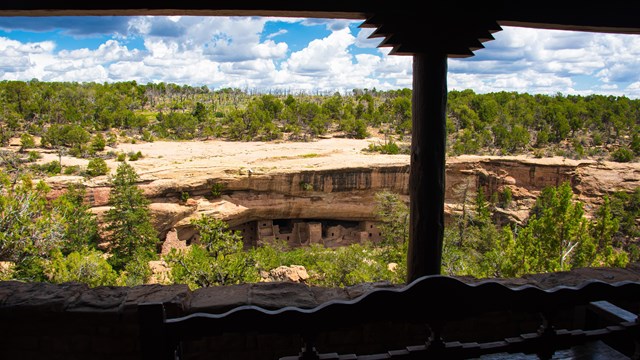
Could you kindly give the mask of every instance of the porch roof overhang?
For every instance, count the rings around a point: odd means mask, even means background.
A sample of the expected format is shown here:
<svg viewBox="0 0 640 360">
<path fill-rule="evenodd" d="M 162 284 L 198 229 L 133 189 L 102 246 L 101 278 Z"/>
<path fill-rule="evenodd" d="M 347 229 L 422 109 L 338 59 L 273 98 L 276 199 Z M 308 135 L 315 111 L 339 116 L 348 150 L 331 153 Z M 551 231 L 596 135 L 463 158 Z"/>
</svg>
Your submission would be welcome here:
<svg viewBox="0 0 640 360">
<path fill-rule="evenodd" d="M 501 26 L 512 26 L 547 29 L 636 34 L 640 34 L 640 2 L 624 0 L 610 0 L 606 2 L 587 2 L 576 0 L 556 0 L 514 1 L 502 0 L 481 2 L 469 0 L 430 1 L 417 2 L 412 0 L 325 0 L 321 1 L 261 0 L 202 0 L 162 1 L 138 0 L 101 2 L 60 2 L 37 0 L 23 0 L 0 3 L 0 16 L 81 16 L 167 15 L 299 17 L 312 18 L 332 18 L 362 20 L 362 27 L 376 28 L 370 37 L 382 39 L 379 46 L 391 48 L 390 54 L 407 55 L 436 51 L 451 57 L 468 57 L 484 47 L 483 43 L 493 39 L 493 33 L 501 30 Z"/>
</svg>

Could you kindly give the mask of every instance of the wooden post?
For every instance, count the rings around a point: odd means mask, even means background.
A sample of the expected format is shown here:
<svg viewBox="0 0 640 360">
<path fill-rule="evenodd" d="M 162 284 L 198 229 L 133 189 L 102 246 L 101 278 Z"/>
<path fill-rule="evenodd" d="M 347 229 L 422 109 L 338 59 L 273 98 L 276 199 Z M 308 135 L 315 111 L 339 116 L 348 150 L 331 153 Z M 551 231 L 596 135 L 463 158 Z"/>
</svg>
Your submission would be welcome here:
<svg viewBox="0 0 640 360">
<path fill-rule="evenodd" d="M 413 59 L 412 131 L 410 182 L 410 228 L 408 254 L 408 283 L 425 275 L 440 274 L 444 228 L 445 165 L 446 139 L 447 65 L 447 55 L 443 53 L 414 54 Z"/>
<path fill-rule="evenodd" d="M 145 303 L 138 306 L 140 350 L 141 360 L 172 360 L 175 358 L 173 344 L 165 336 L 164 319 L 165 321 L 165 311 L 162 303 Z"/>
</svg>

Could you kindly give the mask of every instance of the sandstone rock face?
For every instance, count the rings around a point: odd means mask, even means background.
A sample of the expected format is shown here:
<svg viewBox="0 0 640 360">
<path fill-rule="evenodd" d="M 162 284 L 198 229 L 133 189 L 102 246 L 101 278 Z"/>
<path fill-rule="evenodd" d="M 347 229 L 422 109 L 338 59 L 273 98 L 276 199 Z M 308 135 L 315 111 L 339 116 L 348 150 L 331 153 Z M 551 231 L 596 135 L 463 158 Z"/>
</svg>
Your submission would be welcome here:
<svg viewBox="0 0 640 360">
<path fill-rule="evenodd" d="M 161 237 L 166 236 L 167 232 L 180 220 L 188 216 L 193 213 L 194 209 L 193 207 L 183 206 L 177 203 L 159 202 L 154 202 L 150 204 L 149 208 L 152 214 L 153 214 L 152 219 L 154 226 L 159 232 Z"/>
<path fill-rule="evenodd" d="M 573 188 L 576 198 L 584 203 L 587 217 L 603 202 L 603 196 L 617 191 L 632 192 L 640 185 L 640 163 L 630 163 L 600 162 L 593 160 L 574 160 L 562 158 L 550 158 L 540 159 L 508 157 L 463 156 L 447 160 L 445 199 L 451 214 L 458 213 L 465 193 L 472 198 L 481 187 L 488 199 L 494 194 L 503 192 L 507 187 L 512 191 L 513 203 L 506 208 L 499 208 L 497 212 L 503 214 L 507 221 L 521 222 L 527 218 L 529 212 L 541 190 L 549 186 L 558 186 L 565 182 L 569 182 Z"/>
<path fill-rule="evenodd" d="M 280 282 L 284 281 L 297 283 L 304 282 L 309 278 L 309 276 L 304 266 L 296 265 L 289 266 L 281 266 L 277 268 L 271 270 L 267 273 L 261 274 L 262 276 L 261 282 Z"/>
<path fill-rule="evenodd" d="M 149 266 L 151 269 L 152 274 L 149 280 L 148 284 L 159 284 L 166 285 L 171 283 L 169 275 L 171 270 L 167 263 L 163 260 L 155 260 L 153 261 L 149 261 Z"/>
<path fill-rule="evenodd" d="M 166 235 L 165 240 L 163 243 L 161 251 L 161 255 L 166 255 L 170 253 L 173 248 L 177 250 L 182 251 L 187 249 L 186 241 L 182 241 L 178 238 L 178 234 L 176 230 L 172 229 L 172 230 L 168 231 Z"/>
<path fill-rule="evenodd" d="M 397 193 L 408 203 L 409 167 L 407 156 L 399 156 L 396 164 L 390 163 L 351 167 L 344 163 L 318 169 L 273 167 L 267 170 L 256 170 L 251 174 L 231 168 L 178 168 L 171 170 L 149 170 L 141 174 L 140 186 L 152 203 L 150 207 L 156 227 L 163 237 L 172 229 L 176 229 L 178 240 L 191 240 L 195 233 L 190 221 L 203 215 L 215 217 L 226 221 L 232 226 L 263 219 L 319 219 L 353 221 L 376 221 L 374 198 L 377 192 L 386 190 Z M 568 180 L 579 200 L 585 202 L 585 210 L 588 216 L 601 204 L 603 196 L 614 191 L 630 192 L 640 185 L 640 164 L 605 162 L 551 158 L 540 159 L 521 157 L 462 156 L 447 159 L 445 209 L 447 216 L 460 213 L 464 199 L 471 204 L 479 188 L 489 198 L 510 188 L 513 201 L 507 206 L 497 209 L 496 213 L 505 221 L 523 222 L 541 190 L 548 186 L 557 186 Z M 93 179 L 85 182 L 87 189 L 87 201 L 94 207 L 92 211 L 100 216 L 107 209 L 109 189 L 106 179 Z M 47 180 L 57 194 L 75 179 L 55 176 Z M 189 193 L 188 201 L 180 200 L 183 193 Z M 222 188 L 219 194 L 212 194 L 213 187 Z"/>
</svg>

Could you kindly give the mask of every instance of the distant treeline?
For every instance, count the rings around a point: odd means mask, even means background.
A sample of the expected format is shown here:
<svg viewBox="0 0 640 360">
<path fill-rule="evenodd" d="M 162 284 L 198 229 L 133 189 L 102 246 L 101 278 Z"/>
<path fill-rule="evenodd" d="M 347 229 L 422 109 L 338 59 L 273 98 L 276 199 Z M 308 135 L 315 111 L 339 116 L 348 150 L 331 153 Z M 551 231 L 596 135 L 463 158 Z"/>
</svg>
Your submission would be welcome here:
<svg viewBox="0 0 640 360">
<path fill-rule="evenodd" d="M 212 91 L 206 87 L 195 87 L 161 83 L 138 84 L 134 81 L 114 83 L 75 83 L 31 81 L 0 81 L 0 143 L 5 144 L 11 138 L 25 133 L 43 138 L 43 147 L 62 146 L 74 149 L 73 155 L 86 156 L 91 153 L 91 139 L 99 133 L 112 141 L 152 141 L 156 139 L 183 140 L 210 138 L 245 141 L 267 141 L 280 139 L 307 141 L 331 132 L 354 138 L 365 138 L 375 131 L 387 134 L 385 144 L 372 149 L 389 152 L 402 151 L 394 142 L 406 143 L 411 133 L 411 89 L 384 91 L 357 88 L 347 94 L 318 95 L 298 94 L 254 94 L 231 88 Z M 536 95 L 507 92 L 479 94 L 467 90 L 449 92 L 447 118 L 449 155 L 472 154 L 512 154 L 531 153 L 537 156 L 598 157 L 620 161 L 631 161 L 640 154 L 640 101 L 622 97 L 595 95 L 586 96 Z"/>
<path fill-rule="evenodd" d="M 507 92 L 484 94 L 476 94 L 472 91 L 466 90 L 461 92 L 453 91 L 449 93 L 447 130 L 450 135 L 450 152 L 454 154 L 482 154 L 488 149 L 494 149 L 501 154 L 514 154 L 530 152 L 540 156 L 559 155 L 573 158 L 610 156 L 617 161 L 630 161 L 640 154 L 640 100 L 633 100 L 626 97 L 605 96 L 601 95 L 579 96 L 557 94 L 553 96 L 522 94 Z"/>
</svg>

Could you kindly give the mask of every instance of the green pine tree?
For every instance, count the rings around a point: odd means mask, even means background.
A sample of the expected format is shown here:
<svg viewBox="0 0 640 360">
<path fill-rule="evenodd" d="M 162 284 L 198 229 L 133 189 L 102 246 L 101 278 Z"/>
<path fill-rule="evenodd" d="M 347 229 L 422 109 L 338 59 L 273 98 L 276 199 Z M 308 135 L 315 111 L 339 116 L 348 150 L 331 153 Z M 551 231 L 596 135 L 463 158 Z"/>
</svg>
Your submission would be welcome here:
<svg viewBox="0 0 640 360">
<path fill-rule="evenodd" d="M 519 231 L 516 241 L 520 251 L 515 251 L 522 255 L 520 259 L 522 274 L 529 272 L 544 272 L 565 271 L 575 267 L 590 266 L 596 257 L 596 244 L 589 231 L 589 222 L 584 215 L 584 211 L 580 202 L 574 202 L 572 189 L 569 183 L 566 182 L 558 187 L 549 187 L 544 189 L 538 199 L 526 226 Z"/>
<path fill-rule="evenodd" d="M 96 249 L 99 238 L 97 220 L 94 214 L 91 213 L 89 204 L 84 203 L 85 190 L 82 185 L 72 184 L 68 188 L 64 194 L 53 201 L 54 207 L 61 216 L 63 221 L 61 223 L 64 228 L 64 241 L 60 250 L 64 256 L 72 252 L 78 252 L 85 248 Z"/>
<path fill-rule="evenodd" d="M 148 208 L 149 202 L 144 196 L 142 190 L 135 185 L 139 177 L 132 166 L 124 162 L 118 166 L 116 174 L 112 180 L 113 187 L 110 197 L 110 203 L 112 207 L 105 215 L 107 234 L 112 246 L 111 251 L 113 256 L 109 259 L 115 269 L 119 270 L 123 268 L 141 252 L 147 254 L 151 257 L 155 254 L 158 240 L 158 235 L 151 222 L 151 215 Z"/>
<path fill-rule="evenodd" d="M 599 248 L 603 249 L 607 245 L 613 242 L 614 235 L 616 234 L 620 226 L 620 220 L 614 217 L 612 212 L 610 198 L 605 196 L 603 205 L 597 209 L 595 213 L 595 218 L 592 227 L 592 232 L 595 239 L 597 240 Z"/>
</svg>

